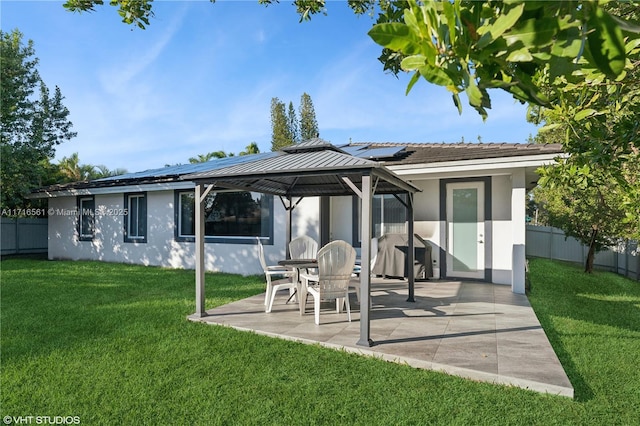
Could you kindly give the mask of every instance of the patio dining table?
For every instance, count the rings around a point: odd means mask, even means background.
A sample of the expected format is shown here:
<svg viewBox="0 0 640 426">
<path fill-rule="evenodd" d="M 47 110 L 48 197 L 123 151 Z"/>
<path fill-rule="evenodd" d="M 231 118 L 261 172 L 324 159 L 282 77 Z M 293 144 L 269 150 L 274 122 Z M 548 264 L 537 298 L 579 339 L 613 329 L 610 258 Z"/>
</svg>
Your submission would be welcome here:
<svg viewBox="0 0 640 426">
<path fill-rule="evenodd" d="M 296 283 L 296 291 L 289 300 L 297 294 L 300 313 L 300 315 L 303 315 L 304 298 L 306 298 L 306 287 L 304 289 L 299 277 L 301 269 L 312 269 L 318 267 L 318 263 L 317 259 L 287 259 L 278 261 L 278 265 L 294 269 L 296 273 L 295 277 Z"/>
</svg>

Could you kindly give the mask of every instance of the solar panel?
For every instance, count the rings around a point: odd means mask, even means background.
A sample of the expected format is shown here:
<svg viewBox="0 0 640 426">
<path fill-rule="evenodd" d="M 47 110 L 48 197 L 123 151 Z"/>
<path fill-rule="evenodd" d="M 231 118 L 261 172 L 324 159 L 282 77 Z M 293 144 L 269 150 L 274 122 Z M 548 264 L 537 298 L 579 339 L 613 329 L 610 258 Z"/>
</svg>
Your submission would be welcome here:
<svg viewBox="0 0 640 426">
<path fill-rule="evenodd" d="M 272 157 L 280 154 L 273 152 L 268 152 L 266 153 L 250 154 L 250 155 L 226 157 L 214 159 L 209 161 L 200 163 L 176 165 L 167 167 L 147 170 L 139 172 L 134 172 L 95 180 L 105 182 L 114 180 L 137 179 L 190 174 L 200 172 L 215 170 L 239 164 L 247 163 Z"/>
<path fill-rule="evenodd" d="M 396 157 L 402 153 L 406 150 L 406 146 L 391 146 L 385 147 L 374 148 L 358 151 L 353 154 L 359 157 L 369 159 L 387 159 Z"/>
<path fill-rule="evenodd" d="M 368 145 L 346 145 L 342 146 L 337 147 L 351 155 L 357 156 L 362 152 L 368 149 Z"/>
</svg>

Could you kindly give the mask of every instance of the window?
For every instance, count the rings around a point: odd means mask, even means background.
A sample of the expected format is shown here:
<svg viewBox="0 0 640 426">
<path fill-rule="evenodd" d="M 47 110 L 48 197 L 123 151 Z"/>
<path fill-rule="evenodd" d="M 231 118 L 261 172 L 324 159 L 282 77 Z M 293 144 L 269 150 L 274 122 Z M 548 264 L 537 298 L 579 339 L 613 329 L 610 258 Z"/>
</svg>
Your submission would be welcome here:
<svg viewBox="0 0 640 426">
<path fill-rule="evenodd" d="M 95 201 L 93 197 L 94 196 L 78 197 L 78 233 L 80 241 L 89 241 L 93 240 L 95 232 Z"/>
<path fill-rule="evenodd" d="M 136 193 L 134 194 L 125 194 L 125 198 L 124 203 L 126 211 L 126 215 L 124 217 L 124 242 L 139 242 L 146 243 L 147 214 L 146 199 L 146 193 Z"/>
<path fill-rule="evenodd" d="M 205 225 L 205 236 L 207 242 L 247 242 L 250 238 L 253 242 L 256 236 L 271 238 L 273 226 L 273 197 L 268 195 L 246 192 L 213 192 L 208 194 L 204 203 Z M 195 196 L 194 191 L 181 191 L 176 193 L 176 239 L 184 241 L 193 241 L 195 237 Z"/>
<path fill-rule="evenodd" d="M 407 194 L 402 194 L 394 195 L 388 194 L 383 195 L 374 195 L 372 201 L 372 236 L 378 238 L 385 234 L 394 233 L 406 233 L 407 209 L 405 205 L 407 202 Z M 354 197 L 354 206 L 353 210 L 354 214 L 354 241 L 361 242 L 361 201 L 358 197 Z"/>
</svg>

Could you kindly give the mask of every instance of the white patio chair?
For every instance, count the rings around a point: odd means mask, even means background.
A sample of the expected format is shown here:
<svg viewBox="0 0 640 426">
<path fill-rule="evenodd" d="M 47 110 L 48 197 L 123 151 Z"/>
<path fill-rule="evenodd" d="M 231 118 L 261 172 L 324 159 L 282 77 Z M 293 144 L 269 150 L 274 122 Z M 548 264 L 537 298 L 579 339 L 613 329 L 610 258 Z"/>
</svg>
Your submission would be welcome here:
<svg viewBox="0 0 640 426">
<path fill-rule="evenodd" d="M 271 266 L 267 265 L 264 255 L 264 249 L 259 237 L 256 237 L 258 246 L 259 258 L 262 267 L 266 278 L 266 283 L 265 304 L 267 313 L 271 312 L 276 293 L 282 289 L 289 289 L 290 296 L 293 295 L 296 288 L 296 284 L 293 279 L 297 275 L 295 271 L 287 269 L 278 265 Z M 272 279 L 277 276 L 284 277 L 277 280 Z"/>
<path fill-rule="evenodd" d="M 318 243 L 312 238 L 305 235 L 293 239 L 289 244 L 289 248 L 290 254 L 291 259 L 315 259 L 317 255 L 318 249 Z"/>
<path fill-rule="evenodd" d="M 349 285 L 355 265 L 356 251 L 351 245 L 344 241 L 338 240 L 330 243 L 320 249 L 317 254 L 318 266 L 318 275 L 304 274 L 300 274 L 305 283 L 306 293 L 311 294 L 314 298 L 314 306 L 315 322 L 318 326 L 320 322 L 320 301 L 327 301 L 336 300 L 336 309 L 339 314 L 343 305 L 346 305 L 349 323 L 351 319 L 348 291 Z M 306 294 L 303 294 L 301 302 L 303 307 L 302 310 L 304 312 L 306 301 Z"/>
<path fill-rule="evenodd" d="M 311 237 L 304 235 L 296 238 L 290 241 L 289 245 L 290 259 L 316 259 L 318 248 L 318 243 Z M 310 273 L 315 274 L 317 273 L 316 269 L 310 269 L 299 269 L 300 272 L 309 274 Z"/>
</svg>

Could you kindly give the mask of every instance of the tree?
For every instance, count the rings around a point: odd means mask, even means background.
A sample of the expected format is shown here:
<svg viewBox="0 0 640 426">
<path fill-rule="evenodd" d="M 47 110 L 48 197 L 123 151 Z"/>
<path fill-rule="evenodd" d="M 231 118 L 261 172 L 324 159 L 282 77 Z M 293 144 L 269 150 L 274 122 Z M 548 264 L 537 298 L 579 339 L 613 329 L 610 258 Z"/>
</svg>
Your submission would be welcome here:
<svg viewBox="0 0 640 426">
<path fill-rule="evenodd" d="M 93 179 L 97 179 L 109 177 L 122 175 L 128 172 L 125 168 L 118 168 L 111 170 L 107 166 L 103 165 L 98 165 L 93 167 Z"/>
<path fill-rule="evenodd" d="M 272 135 L 272 151 L 277 151 L 284 147 L 292 145 L 295 141 L 293 139 L 288 117 L 285 111 L 285 104 L 276 97 L 271 99 L 271 113 Z"/>
<path fill-rule="evenodd" d="M 0 114 L 1 159 L 0 178 L 2 185 L 1 203 L 3 208 L 24 208 L 30 206 L 32 202 L 23 198 L 31 189 L 51 183 L 51 172 L 50 161 L 55 153 L 55 146 L 76 136 L 71 130 L 72 124 L 68 119 L 69 111 L 63 104 L 64 99 L 59 88 L 55 88 L 53 96 L 38 74 L 36 67 L 38 63 L 33 46 L 33 40 L 29 40 L 25 46 L 22 41 L 23 35 L 16 29 L 9 33 L 0 31 L 1 54 L 0 63 L 0 71 L 2 84 Z"/>
<path fill-rule="evenodd" d="M 260 152 L 259 148 L 256 142 L 251 142 L 245 149 L 245 150 L 239 153 L 239 156 L 254 154 L 256 154 Z"/>
<path fill-rule="evenodd" d="M 635 224 L 635 238 L 640 237 L 640 180 L 637 166 L 640 161 L 640 126 L 637 119 L 640 113 L 640 43 L 628 42 L 626 52 L 627 62 L 620 77 L 613 79 L 604 77 L 594 68 L 583 67 L 582 72 L 587 74 L 586 82 L 572 75 L 560 76 L 551 79 L 548 74 L 541 73 L 535 81 L 542 89 L 556 99 L 553 106 L 547 107 L 536 106 L 530 107 L 530 121 L 546 124 L 536 137 L 537 141 L 562 143 L 570 157 L 559 159 L 555 167 L 543 169 L 541 183 L 556 191 L 564 191 L 576 184 L 575 172 L 581 177 L 578 184 L 588 187 L 596 187 L 603 181 L 602 174 L 606 173 L 610 188 L 602 191 L 620 193 L 617 203 L 624 213 L 621 219 L 624 224 Z M 613 14 L 637 21 L 640 17 L 640 8 L 629 8 L 629 4 L 616 2 L 606 6 L 605 10 Z M 634 238 L 634 235 L 619 235 L 626 238 Z"/>
<path fill-rule="evenodd" d="M 127 170 L 121 168 L 110 170 L 106 165 L 99 165 L 95 166 L 90 164 L 81 164 L 80 162 L 78 153 L 77 152 L 68 157 L 63 157 L 58 164 L 58 173 L 60 176 L 57 183 L 64 182 L 72 182 L 85 181 L 120 175 L 127 173 Z"/>
<path fill-rule="evenodd" d="M 301 98 L 299 109 L 300 121 L 300 138 L 302 141 L 319 137 L 318 123 L 317 122 L 314 107 L 310 95 L 304 92 Z"/>
<path fill-rule="evenodd" d="M 319 135 L 318 126 L 312 101 L 310 95 L 303 93 L 299 107 L 299 121 L 292 102 L 289 101 L 288 112 L 285 116 L 285 104 L 277 98 L 272 98 L 271 107 L 272 137 L 272 151 L 276 151 L 284 147 L 303 141 L 318 137 Z"/>
<path fill-rule="evenodd" d="M 538 220 L 543 223 L 560 228 L 564 231 L 567 236 L 573 237 L 589 248 L 585 266 L 585 272 L 592 273 L 595 254 L 600 251 L 617 244 L 620 240 L 636 237 L 640 234 L 640 228 L 637 223 L 625 220 L 626 212 L 624 206 L 625 190 L 618 183 L 617 179 L 610 174 L 606 169 L 592 167 L 589 173 L 591 177 L 588 184 L 576 167 L 572 167 L 567 174 L 571 178 L 564 180 L 562 184 L 539 186 L 534 189 L 533 193 L 539 215 Z M 640 168 L 635 168 L 636 177 Z"/>
<path fill-rule="evenodd" d="M 295 144 L 301 140 L 299 126 L 298 121 L 293 103 L 290 100 L 288 107 L 288 123 L 289 131 L 291 135 L 291 139 Z"/>
<path fill-rule="evenodd" d="M 188 159 L 189 163 L 193 164 L 206 162 L 211 160 L 215 158 L 224 158 L 228 156 L 224 151 L 216 151 L 214 152 L 210 152 L 206 154 L 200 154 L 196 156 L 198 157 L 192 157 Z M 228 155 L 233 157 L 233 154 Z"/>
<path fill-rule="evenodd" d="M 69 182 L 86 181 L 94 178 L 94 172 L 95 174 L 94 166 L 86 164 L 80 164 L 79 156 L 77 152 L 68 157 L 64 157 L 60 160 L 58 165 L 60 174 L 62 175 L 65 182 Z"/>
</svg>

